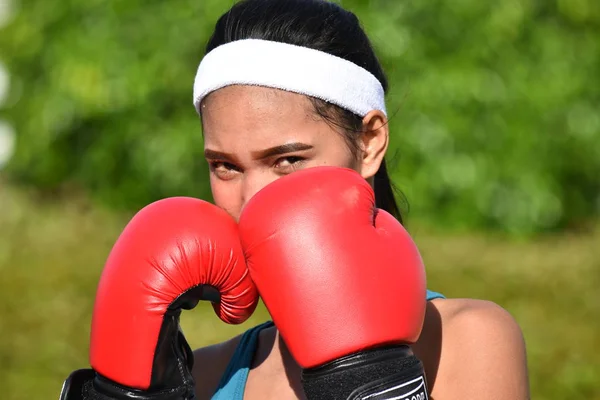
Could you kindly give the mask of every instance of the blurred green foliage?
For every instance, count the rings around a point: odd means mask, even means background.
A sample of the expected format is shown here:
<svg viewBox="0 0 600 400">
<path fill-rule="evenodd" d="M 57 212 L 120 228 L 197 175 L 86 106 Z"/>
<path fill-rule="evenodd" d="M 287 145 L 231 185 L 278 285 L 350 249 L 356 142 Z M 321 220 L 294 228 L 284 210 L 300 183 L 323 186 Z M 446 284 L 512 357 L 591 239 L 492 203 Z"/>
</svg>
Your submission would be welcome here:
<svg viewBox="0 0 600 400">
<path fill-rule="evenodd" d="M 342 4 L 357 13 L 375 46 L 392 84 L 387 103 L 391 114 L 393 178 L 409 200 L 412 217 L 442 228 L 463 229 L 494 229 L 521 235 L 580 226 L 600 215 L 600 3 L 596 0 L 506 0 L 497 2 L 476 0 L 442 1 L 343 0 Z M 52 190 L 69 184 L 84 188 L 105 204 L 132 210 L 160 197 L 186 195 L 211 198 L 202 153 L 201 127 L 191 103 L 193 77 L 215 21 L 232 3 L 228 0 L 114 1 L 88 0 L 15 2 L 16 14 L 0 34 L 0 56 L 11 74 L 11 89 L 0 116 L 10 121 L 17 134 L 17 149 L 6 171 L 17 181 Z"/>
</svg>

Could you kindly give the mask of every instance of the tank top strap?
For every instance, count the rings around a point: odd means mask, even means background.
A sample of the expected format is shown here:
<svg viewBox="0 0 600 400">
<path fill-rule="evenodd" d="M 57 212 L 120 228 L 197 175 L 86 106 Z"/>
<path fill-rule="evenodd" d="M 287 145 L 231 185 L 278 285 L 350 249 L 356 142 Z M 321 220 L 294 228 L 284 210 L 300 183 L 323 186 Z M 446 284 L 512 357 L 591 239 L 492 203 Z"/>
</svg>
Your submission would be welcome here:
<svg viewBox="0 0 600 400">
<path fill-rule="evenodd" d="M 220 381 L 217 389 L 211 400 L 243 400 L 243 397 L 248 375 L 258 343 L 259 332 L 274 325 L 272 321 L 267 321 L 244 332 L 236 349 Z"/>
<path fill-rule="evenodd" d="M 429 301 L 435 299 L 445 299 L 445 297 L 443 294 L 429 290 L 427 288 L 426 295 L 426 300 Z"/>
</svg>

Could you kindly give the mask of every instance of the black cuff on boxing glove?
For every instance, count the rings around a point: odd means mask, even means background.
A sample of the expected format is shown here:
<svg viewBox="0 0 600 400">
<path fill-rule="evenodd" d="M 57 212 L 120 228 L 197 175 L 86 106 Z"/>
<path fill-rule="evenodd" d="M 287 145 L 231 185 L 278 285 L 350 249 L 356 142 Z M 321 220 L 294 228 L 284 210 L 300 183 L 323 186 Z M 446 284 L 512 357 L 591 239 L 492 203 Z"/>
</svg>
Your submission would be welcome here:
<svg viewBox="0 0 600 400">
<path fill-rule="evenodd" d="M 61 395 L 59 400 L 119 400 L 123 399 L 142 400 L 171 400 L 194 399 L 187 395 L 188 391 L 186 387 L 182 386 L 174 389 L 169 389 L 151 393 L 121 386 L 99 375 L 92 369 L 81 369 L 73 372 L 67 379 L 63 385 Z"/>
<path fill-rule="evenodd" d="M 315 368 L 302 370 L 302 384 L 308 400 L 383 400 L 387 399 L 408 400 L 428 400 L 427 387 L 422 362 L 412 354 L 410 347 L 406 346 L 398 346 L 375 349 L 349 355 Z"/>
<path fill-rule="evenodd" d="M 143 400 L 174 400 L 191 399 L 188 388 L 184 386 L 150 393 L 145 391 L 136 390 L 118 385 L 111 381 L 100 376 L 96 376 L 95 380 L 86 382 L 83 390 L 86 395 L 85 400 L 105 400 L 128 399 Z"/>
<path fill-rule="evenodd" d="M 63 384 L 60 400 L 195 400 L 195 385 L 191 372 L 194 360 L 192 351 L 179 328 L 178 322 L 180 310 L 166 315 L 161 330 L 160 337 L 153 363 L 151 388 L 146 391 L 125 387 L 107 378 L 102 376 L 92 369 L 82 369 L 74 371 Z"/>
</svg>

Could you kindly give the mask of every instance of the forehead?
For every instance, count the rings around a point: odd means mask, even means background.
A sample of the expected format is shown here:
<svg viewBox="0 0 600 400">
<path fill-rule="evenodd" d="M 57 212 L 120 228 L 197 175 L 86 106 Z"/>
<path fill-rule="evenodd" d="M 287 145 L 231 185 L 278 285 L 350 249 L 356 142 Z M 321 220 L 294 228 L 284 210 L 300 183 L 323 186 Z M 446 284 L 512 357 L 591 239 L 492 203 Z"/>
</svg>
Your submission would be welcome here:
<svg viewBox="0 0 600 400">
<path fill-rule="evenodd" d="M 265 146 L 279 143 L 286 138 L 299 140 L 308 135 L 318 134 L 321 130 L 329 127 L 316 114 L 309 99 L 305 96 L 298 94 L 276 89 L 253 86 L 234 85 L 217 90 L 208 96 L 204 101 L 201 108 L 203 130 L 206 144 L 217 146 L 226 144 L 230 146 L 233 141 L 243 144 L 251 142 Z"/>
</svg>

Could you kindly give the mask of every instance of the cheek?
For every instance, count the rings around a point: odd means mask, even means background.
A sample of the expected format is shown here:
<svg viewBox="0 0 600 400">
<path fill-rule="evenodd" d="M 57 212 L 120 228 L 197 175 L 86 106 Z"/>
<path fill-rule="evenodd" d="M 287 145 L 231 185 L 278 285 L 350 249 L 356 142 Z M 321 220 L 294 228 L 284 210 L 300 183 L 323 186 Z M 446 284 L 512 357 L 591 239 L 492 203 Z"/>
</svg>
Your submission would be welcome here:
<svg viewBox="0 0 600 400">
<path fill-rule="evenodd" d="M 319 160 L 321 165 L 325 165 L 349 168 L 360 172 L 361 164 L 359 158 L 354 155 L 343 138 L 335 134 L 330 134 L 327 142 L 323 147 L 328 150 L 323 152 Z"/>
<path fill-rule="evenodd" d="M 351 153 L 349 149 L 344 152 L 344 154 L 340 156 L 340 161 L 343 165 L 342 166 L 352 169 L 358 172 L 360 172 L 362 163 L 360 161 L 358 157 Z"/>
</svg>

